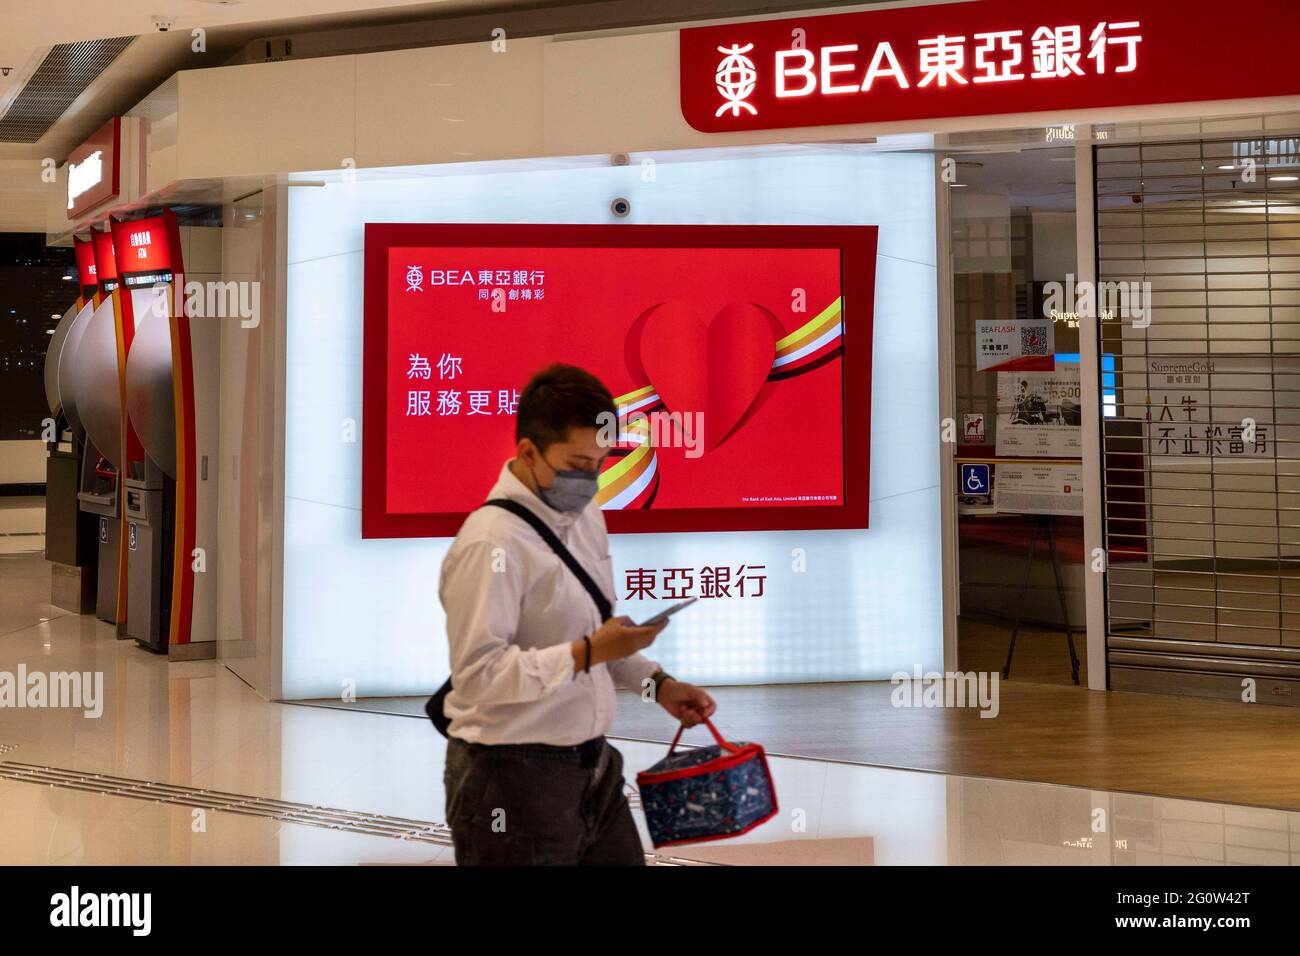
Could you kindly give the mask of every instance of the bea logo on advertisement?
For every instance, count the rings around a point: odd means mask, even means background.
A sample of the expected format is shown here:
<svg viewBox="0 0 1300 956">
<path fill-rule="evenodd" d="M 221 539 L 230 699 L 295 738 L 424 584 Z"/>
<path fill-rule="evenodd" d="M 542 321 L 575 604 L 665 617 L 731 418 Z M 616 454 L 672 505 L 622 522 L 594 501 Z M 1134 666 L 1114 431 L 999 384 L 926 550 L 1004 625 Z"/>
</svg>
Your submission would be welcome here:
<svg viewBox="0 0 1300 956">
<path fill-rule="evenodd" d="M 476 290 L 476 300 L 492 305 L 493 311 L 504 311 L 507 302 L 526 302 L 539 301 L 546 298 L 546 277 L 544 269 L 428 268 L 418 264 L 405 266 L 403 277 L 405 295 L 422 294 L 427 290 L 441 289 L 449 287 L 469 287 Z"/>
<path fill-rule="evenodd" d="M 473 286 L 504 287 L 542 287 L 545 283 L 545 271 L 541 269 L 476 269 L 454 268 L 425 270 L 421 265 L 409 265 L 405 272 L 405 293 L 423 293 L 427 288 L 468 285 Z"/>
</svg>

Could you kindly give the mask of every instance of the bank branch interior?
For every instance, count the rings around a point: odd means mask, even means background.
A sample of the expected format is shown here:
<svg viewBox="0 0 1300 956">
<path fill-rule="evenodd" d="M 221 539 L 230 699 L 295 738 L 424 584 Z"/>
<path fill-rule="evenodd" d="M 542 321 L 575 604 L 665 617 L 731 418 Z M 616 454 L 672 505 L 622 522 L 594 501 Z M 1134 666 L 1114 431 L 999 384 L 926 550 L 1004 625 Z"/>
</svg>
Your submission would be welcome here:
<svg viewBox="0 0 1300 956">
<path fill-rule="evenodd" d="M 706 689 L 724 738 L 761 743 L 781 810 L 730 839 L 661 844 L 636 774 L 663 760 L 679 724 L 642 692 L 621 689 L 607 737 L 623 754 L 627 797 L 650 863 L 666 865 L 982 865 L 1297 864 L 1300 856 L 1300 279 L 1300 83 L 1269 73 L 1171 90 L 1159 80 L 1173 42 L 1205 18 L 1151 2 L 1049 75 L 1029 45 L 1039 19 L 1095 25 L 1090 3 L 1047 12 L 1000 0 L 729 12 L 724 2 L 675 22 L 630 21 L 623 4 L 588 3 L 588 25 L 537 3 L 504 15 L 507 48 L 486 27 L 490 14 L 353 11 L 351 21 L 265 20 L 220 6 L 201 59 L 169 32 L 58 42 L 104 60 L 81 101 L 4 162 L 31 162 L 56 133 L 66 142 L 53 183 L 6 215 L 0 317 L 18 321 L 1 341 L 10 414 L 0 415 L 0 672 L 81 674 L 101 695 L 82 709 L 30 705 L 23 680 L 0 690 L 0 863 L 455 863 L 443 792 L 447 746 L 425 706 L 452 670 L 439 575 L 457 532 L 516 451 L 515 413 L 528 376 L 556 361 L 588 368 L 609 387 L 621 419 L 596 497 L 609 535 L 601 586 L 635 622 L 693 597 L 645 653 L 670 675 Z M 926 32 L 972 35 L 961 82 L 908 52 Z M 1024 28 L 1023 78 L 1000 84 L 1017 63 L 1004 21 Z M 207 836 L 185 824 L 194 806 L 213 807 Z M 681 736 L 692 749 L 714 743 L 702 726 Z"/>
</svg>

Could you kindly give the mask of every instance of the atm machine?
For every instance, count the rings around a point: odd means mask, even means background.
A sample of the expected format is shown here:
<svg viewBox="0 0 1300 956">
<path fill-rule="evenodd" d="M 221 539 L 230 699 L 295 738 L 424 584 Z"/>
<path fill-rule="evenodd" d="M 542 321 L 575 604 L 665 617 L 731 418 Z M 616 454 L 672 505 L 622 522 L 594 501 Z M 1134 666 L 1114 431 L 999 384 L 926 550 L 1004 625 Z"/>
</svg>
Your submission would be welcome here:
<svg viewBox="0 0 1300 956">
<path fill-rule="evenodd" d="M 80 614 L 93 610 L 96 603 L 97 523 L 79 508 L 78 497 L 83 459 L 86 453 L 85 435 L 71 397 L 65 398 L 60 378 L 63 356 L 77 344 L 94 309 L 101 300 L 93 243 L 74 239 L 80 295 L 59 322 L 51 338 L 45 358 L 44 386 L 51 417 L 44 432 L 47 446 L 46 518 L 45 557 L 51 564 L 51 604 Z"/>
<path fill-rule="evenodd" d="M 140 456 L 129 459 L 125 485 L 125 509 L 128 538 L 128 596 L 127 635 L 146 648 L 162 654 L 168 652 L 175 550 L 176 458 L 171 343 L 168 317 L 151 311 L 140 320 L 127 366 L 127 418 L 141 442 Z"/>
<path fill-rule="evenodd" d="M 176 277 L 182 270 L 178 225 L 174 215 L 168 212 L 147 219 L 112 223 L 121 282 L 121 311 L 133 328 L 132 345 L 127 358 L 124 378 L 127 436 L 125 477 L 123 482 L 128 592 L 125 635 L 155 653 L 168 653 L 185 601 L 185 584 L 192 579 L 188 559 L 177 560 L 177 548 L 185 546 L 185 522 L 178 522 L 186 497 L 178 494 L 178 438 L 174 350 L 177 316 L 183 314 L 183 297 L 176 288 Z"/>
<path fill-rule="evenodd" d="M 116 625 L 125 619 L 125 554 L 122 546 L 120 472 L 124 456 L 122 367 L 130 339 L 125 339 L 115 306 L 117 293 L 112 293 L 97 304 L 80 330 L 80 338 L 66 346 L 60 364 L 60 389 L 66 400 L 69 395 L 86 437 L 77 497 L 81 511 L 91 516 L 96 528 L 97 556 L 97 581 L 96 614 L 100 619 Z"/>
</svg>

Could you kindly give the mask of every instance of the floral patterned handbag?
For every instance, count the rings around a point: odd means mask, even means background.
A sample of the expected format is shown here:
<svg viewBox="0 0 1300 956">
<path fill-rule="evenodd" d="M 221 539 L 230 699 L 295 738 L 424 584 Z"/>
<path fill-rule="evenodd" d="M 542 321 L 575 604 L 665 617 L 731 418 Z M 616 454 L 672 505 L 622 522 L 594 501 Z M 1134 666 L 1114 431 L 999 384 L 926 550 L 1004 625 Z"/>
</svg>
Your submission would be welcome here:
<svg viewBox="0 0 1300 956">
<path fill-rule="evenodd" d="M 636 779 L 651 838 L 655 847 L 735 837 L 759 826 L 778 812 L 777 800 L 764 749 L 760 744 L 726 741 L 710 721 L 705 721 L 717 742 L 713 745 L 674 753 L 685 725 L 679 728 L 666 757 L 647 770 L 639 772 Z"/>
</svg>

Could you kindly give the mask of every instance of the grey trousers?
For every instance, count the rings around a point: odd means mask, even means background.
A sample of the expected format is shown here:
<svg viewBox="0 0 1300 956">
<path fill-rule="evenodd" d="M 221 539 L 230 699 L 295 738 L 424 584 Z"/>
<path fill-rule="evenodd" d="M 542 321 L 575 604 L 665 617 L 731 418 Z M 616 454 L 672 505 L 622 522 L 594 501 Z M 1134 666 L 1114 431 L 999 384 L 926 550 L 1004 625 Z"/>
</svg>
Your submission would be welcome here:
<svg viewBox="0 0 1300 956">
<path fill-rule="evenodd" d="M 602 737 L 575 747 L 468 744 L 452 736 L 448 742 L 445 772 L 446 818 L 452 830 L 457 865 L 645 865 L 643 847 L 624 792 L 622 755 Z"/>
</svg>

